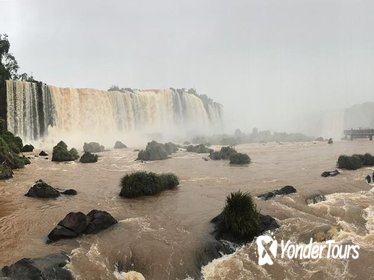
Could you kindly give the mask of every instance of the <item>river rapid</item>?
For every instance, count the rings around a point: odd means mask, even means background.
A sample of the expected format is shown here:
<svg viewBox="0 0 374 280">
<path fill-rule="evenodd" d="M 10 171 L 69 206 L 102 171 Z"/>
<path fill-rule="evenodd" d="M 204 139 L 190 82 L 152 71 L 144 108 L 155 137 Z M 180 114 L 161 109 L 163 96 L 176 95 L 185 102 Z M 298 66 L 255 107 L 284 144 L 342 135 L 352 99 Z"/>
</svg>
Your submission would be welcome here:
<svg viewBox="0 0 374 280">
<path fill-rule="evenodd" d="M 206 161 L 201 158 L 205 155 L 179 151 L 166 160 L 143 163 L 135 160 L 137 156 L 136 147 L 102 152 L 96 164 L 82 164 L 78 162 L 56 163 L 41 157 L 33 157 L 39 152 L 29 153 L 31 164 L 20 170 L 15 171 L 14 178 L 0 183 L 0 267 L 10 264 L 24 257 L 40 257 L 53 252 L 65 251 L 71 256 L 71 262 L 68 266 L 77 279 L 130 279 L 131 274 L 122 271 L 137 271 L 147 279 L 278 279 L 374 279 L 374 189 L 363 179 L 374 172 L 374 168 L 364 168 L 354 171 L 344 171 L 336 177 L 324 178 L 320 176 L 322 171 L 334 169 L 338 155 L 343 154 L 374 152 L 374 143 L 366 140 L 336 142 L 331 145 L 324 143 L 275 143 L 238 145 L 236 150 L 250 154 L 253 163 L 247 166 L 230 166 L 228 161 Z M 210 220 L 222 211 L 226 195 L 239 189 L 255 195 L 287 185 L 293 185 L 298 193 L 265 201 L 254 199 L 261 213 L 272 215 L 282 226 L 275 233 L 276 239 L 287 239 L 307 243 L 315 232 L 333 227 L 339 228 L 334 240 L 343 243 L 352 243 L 360 245 L 360 257 L 356 260 L 275 260 L 274 265 L 261 267 L 257 263 L 256 247 L 253 242 L 236 249 L 236 253 L 215 260 L 203 267 L 199 267 L 199 254 L 206 243 L 212 240 Z M 87 213 L 93 209 L 106 210 L 119 221 L 118 225 L 94 235 L 88 235 L 72 240 L 63 240 L 46 245 L 46 237 L 53 228 L 68 212 L 77 211 Z M 174 172 L 180 179 L 180 186 L 175 190 L 167 191 L 155 196 L 129 200 L 119 197 L 119 183 L 122 176 L 137 170 L 160 172 Z M 42 179 L 55 187 L 77 189 L 78 196 L 62 196 L 56 199 L 34 199 L 23 196 L 37 179 Z M 307 205 L 305 199 L 316 191 L 326 195 L 327 200 L 313 205 Z"/>
</svg>

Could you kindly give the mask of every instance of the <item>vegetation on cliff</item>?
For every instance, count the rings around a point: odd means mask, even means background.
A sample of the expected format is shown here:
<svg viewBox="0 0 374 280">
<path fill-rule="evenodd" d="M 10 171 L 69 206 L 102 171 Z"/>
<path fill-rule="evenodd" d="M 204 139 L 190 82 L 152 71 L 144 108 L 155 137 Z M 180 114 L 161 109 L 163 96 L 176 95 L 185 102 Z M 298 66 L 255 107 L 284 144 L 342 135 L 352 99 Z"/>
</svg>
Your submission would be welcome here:
<svg viewBox="0 0 374 280">
<path fill-rule="evenodd" d="M 154 195 L 159 193 L 164 190 L 173 189 L 179 185 L 179 181 L 176 175 L 171 173 L 161 174 L 157 174 L 150 172 L 139 171 L 125 176 L 121 180 L 121 189 L 120 196 L 127 198 L 133 198 L 141 196 L 145 196 Z"/>
</svg>

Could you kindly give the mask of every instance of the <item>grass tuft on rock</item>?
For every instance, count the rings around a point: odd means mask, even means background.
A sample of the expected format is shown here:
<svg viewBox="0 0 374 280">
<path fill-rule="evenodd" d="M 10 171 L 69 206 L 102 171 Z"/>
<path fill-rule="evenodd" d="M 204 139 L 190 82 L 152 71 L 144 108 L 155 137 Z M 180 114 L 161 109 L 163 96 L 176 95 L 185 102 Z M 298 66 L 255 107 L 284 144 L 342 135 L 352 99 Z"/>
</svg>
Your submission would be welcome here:
<svg viewBox="0 0 374 280">
<path fill-rule="evenodd" d="M 253 236 L 259 233 L 260 229 L 260 216 L 252 197 L 249 193 L 245 193 L 238 191 L 230 194 L 226 199 L 226 204 L 223 211 L 223 218 L 225 230 L 235 236 L 239 238 L 244 238 L 247 236 Z"/>
<path fill-rule="evenodd" d="M 139 171 L 134 173 L 126 175 L 121 179 L 121 189 L 120 196 L 127 198 L 133 198 L 143 196 L 148 196 L 157 194 L 164 190 L 170 189 L 174 189 L 179 183 L 178 177 L 174 174 L 170 173 L 164 174 L 159 175 L 152 172 Z"/>
</svg>

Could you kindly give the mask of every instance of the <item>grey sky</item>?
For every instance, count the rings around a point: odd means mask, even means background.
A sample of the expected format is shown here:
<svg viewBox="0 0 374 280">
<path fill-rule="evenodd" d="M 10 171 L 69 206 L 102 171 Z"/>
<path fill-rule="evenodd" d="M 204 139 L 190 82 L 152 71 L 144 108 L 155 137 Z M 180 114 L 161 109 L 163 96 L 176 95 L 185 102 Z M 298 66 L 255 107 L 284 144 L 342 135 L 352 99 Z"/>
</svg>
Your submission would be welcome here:
<svg viewBox="0 0 374 280">
<path fill-rule="evenodd" d="M 145 88 L 193 87 L 224 105 L 226 116 L 232 126 L 247 130 L 255 126 L 262 129 L 285 130 L 299 129 L 305 116 L 315 113 L 342 108 L 357 103 L 374 100 L 374 1 L 342 0 L 292 0 L 220 1 L 216 0 L 110 1 L 34 1 L 0 0 L 0 33 L 8 33 L 12 50 L 21 66 L 21 71 L 32 72 L 35 77 L 49 84 L 66 87 L 85 87 L 106 89 L 114 83 L 122 87 Z"/>
</svg>

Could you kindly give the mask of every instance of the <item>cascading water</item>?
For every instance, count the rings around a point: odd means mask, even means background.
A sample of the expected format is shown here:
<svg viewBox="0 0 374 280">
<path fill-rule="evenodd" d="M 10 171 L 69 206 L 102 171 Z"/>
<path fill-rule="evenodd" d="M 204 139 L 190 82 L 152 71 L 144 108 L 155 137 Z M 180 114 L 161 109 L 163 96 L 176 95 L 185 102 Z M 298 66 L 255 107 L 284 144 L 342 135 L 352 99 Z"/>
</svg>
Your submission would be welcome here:
<svg viewBox="0 0 374 280">
<path fill-rule="evenodd" d="M 104 91 L 88 89 L 60 88 L 43 84 L 18 81 L 6 81 L 7 123 L 9 130 L 27 141 L 35 142 L 41 139 L 51 139 L 56 140 L 68 138 L 72 143 L 72 138 L 84 140 L 102 140 L 106 137 L 115 137 L 120 138 L 133 132 L 159 134 L 168 134 L 172 131 L 197 132 L 205 131 L 220 124 L 222 115 L 222 105 L 184 90 L 167 89 L 163 90 L 142 90 Z"/>
</svg>

